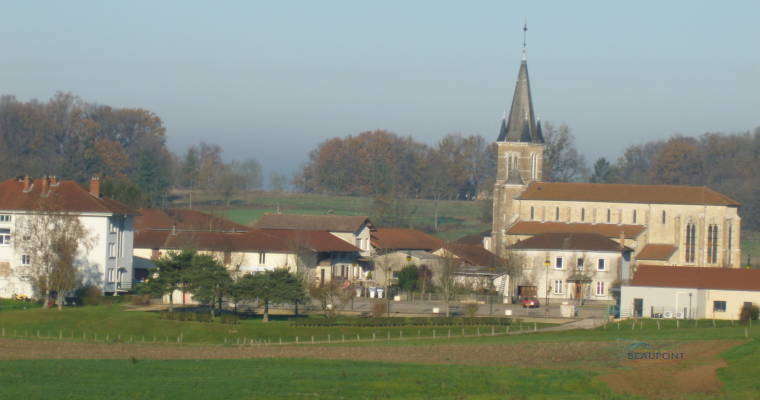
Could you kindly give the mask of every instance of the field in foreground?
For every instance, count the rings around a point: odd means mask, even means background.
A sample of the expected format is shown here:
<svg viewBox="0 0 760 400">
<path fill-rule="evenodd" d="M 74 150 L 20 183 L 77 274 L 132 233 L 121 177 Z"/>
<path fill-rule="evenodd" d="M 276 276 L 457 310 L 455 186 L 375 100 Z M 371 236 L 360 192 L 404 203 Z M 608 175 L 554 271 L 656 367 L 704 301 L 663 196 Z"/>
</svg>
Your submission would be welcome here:
<svg viewBox="0 0 760 400">
<path fill-rule="evenodd" d="M 143 335 L 157 329 L 172 333 L 180 329 L 200 339 L 208 336 L 208 329 L 241 329 L 251 335 L 262 335 L 272 331 L 314 329 L 306 327 L 293 328 L 283 321 L 266 324 L 253 320 L 236 328 L 192 322 L 158 320 L 155 314 L 122 310 L 121 306 L 102 306 L 57 311 L 27 310 L 0 312 L 0 326 L 4 326 L 5 337 L 0 337 L 0 398 L 30 398 L 96 399 L 105 398 L 402 398 L 626 399 L 631 398 L 684 399 L 752 399 L 760 397 L 760 331 L 726 321 L 651 321 L 612 323 L 592 330 L 552 331 L 511 335 L 395 339 L 357 342 L 287 345 L 252 343 L 237 346 L 197 342 L 187 345 L 155 343 L 130 343 L 113 338 L 94 342 L 53 335 L 49 338 L 9 338 L 8 331 L 34 325 L 41 329 L 66 326 L 73 328 L 132 329 L 132 334 Z M 682 358 L 632 360 L 627 355 L 634 351 L 682 354 Z"/>
</svg>

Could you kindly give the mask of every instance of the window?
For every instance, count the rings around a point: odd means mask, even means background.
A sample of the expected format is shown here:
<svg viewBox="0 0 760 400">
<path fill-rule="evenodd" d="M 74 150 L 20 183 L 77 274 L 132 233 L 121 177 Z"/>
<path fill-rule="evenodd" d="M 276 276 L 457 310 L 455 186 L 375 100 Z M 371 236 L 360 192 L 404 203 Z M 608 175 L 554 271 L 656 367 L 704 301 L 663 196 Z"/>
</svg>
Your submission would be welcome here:
<svg viewBox="0 0 760 400">
<path fill-rule="evenodd" d="M 10 245 L 11 241 L 11 232 L 9 228 L 0 228 L 0 245 Z"/>
<path fill-rule="evenodd" d="M 606 269 L 606 261 L 607 260 L 599 258 L 601 259 L 598 259 L 598 263 L 597 265 L 598 271 L 605 271 Z"/>
<path fill-rule="evenodd" d="M 259 264 L 265 264 L 266 262 L 266 254 L 265 252 L 261 252 L 260 254 L 259 252 Z"/>
<path fill-rule="evenodd" d="M 688 223 L 686 227 L 685 257 L 685 261 L 688 263 L 695 263 L 695 246 L 696 238 L 695 223 Z"/>
<path fill-rule="evenodd" d="M 225 251 L 223 257 L 223 262 L 226 266 L 227 265 L 231 263 L 231 252 L 229 251 Z"/>
<path fill-rule="evenodd" d="M 530 208 L 530 219 L 533 220 L 535 219 L 534 207 L 532 205 Z"/>
<path fill-rule="evenodd" d="M 556 207 L 555 216 L 555 220 L 558 221 L 559 221 L 560 217 L 560 211 L 559 207 Z"/>
<path fill-rule="evenodd" d="M 607 222 L 610 223 L 611 221 L 611 209 L 608 208 L 607 211 Z"/>
<path fill-rule="evenodd" d="M 731 265 L 732 261 L 731 254 L 732 256 L 732 227 L 730 223 L 728 226 L 728 232 L 726 249 L 727 253 L 727 262 L 729 266 Z"/>
<path fill-rule="evenodd" d="M 632 223 L 635 224 L 637 223 L 637 210 L 633 210 L 632 215 Z"/>
<path fill-rule="evenodd" d="M 116 274 L 116 269 L 114 268 L 109 268 L 108 271 L 107 278 L 108 282 L 115 282 Z"/>
<path fill-rule="evenodd" d="M 585 221 L 585 208 L 582 208 L 581 211 L 581 220 L 582 222 Z"/>
<path fill-rule="evenodd" d="M 662 224 L 666 224 L 666 213 L 663 209 L 661 216 L 661 222 Z"/>
<path fill-rule="evenodd" d="M 21 265 L 30 265 L 30 256 L 28 255 L 22 255 L 21 258 Z"/>
<path fill-rule="evenodd" d="M 717 263 L 717 254 L 718 232 L 718 227 L 715 223 L 708 226 L 707 258 L 707 263 Z"/>
<path fill-rule="evenodd" d="M 399 271 L 392 271 L 392 279 L 398 279 L 399 273 Z"/>
<path fill-rule="evenodd" d="M 111 258 L 115 258 L 115 244 L 113 243 L 108 243 L 108 257 Z"/>
<path fill-rule="evenodd" d="M 561 290 L 563 289 L 562 280 L 556 280 L 554 281 L 553 292 L 555 294 L 562 294 L 563 291 Z"/>
<path fill-rule="evenodd" d="M 11 222 L 11 216 L 9 215 L 0 215 L 0 223 L 7 223 Z"/>
<path fill-rule="evenodd" d="M 583 271 L 584 269 L 584 259 L 582 258 L 578 258 L 577 261 L 577 268 L 579 271 Z"/>
<path fill-rule="evenodd" d="M 555 262 L 555 269 L 563 269 L 563 258 L 561 257 L 556 257 Z"/>
<path fill-rule="evenodd" d="M 714 301 L 713 304 L 713 311 L 716 312 L 725 312 L 726 310 L 726 301 Z"/>
<path fill-rule="evenodd" d="M 602 281 L 597 281 L 596 288 L 596 295 L 599 296 L 604 296 L 605 294 L 605 283 Z"/>
<path fill-rule="evenodd" d="M 116 225 L 112 220 L 109 224 L 109 232 L 112 233 L 116 233 L 117 231 L 117 227 Z"/>
</svg>

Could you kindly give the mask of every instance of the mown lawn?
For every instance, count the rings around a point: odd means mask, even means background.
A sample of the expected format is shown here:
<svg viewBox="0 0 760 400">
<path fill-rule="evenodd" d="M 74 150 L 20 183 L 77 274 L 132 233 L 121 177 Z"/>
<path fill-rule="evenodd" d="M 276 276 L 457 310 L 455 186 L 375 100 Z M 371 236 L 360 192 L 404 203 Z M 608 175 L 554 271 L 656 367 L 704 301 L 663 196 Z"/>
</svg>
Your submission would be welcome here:
<svg viewBox="0 0 760 400">
<path fill-rule="evenodd" d="M 45 310 L 38 308 L 0 313 L 0 331 L 7 337 L 79 340 L 91 341 L 96 340 L 144 342 L 176 342 L 180 335 L 184 344 L 220 344 L 254 340 L 267 340 L 272 343 L 287 342 L 310 342 L 313 336 L 315 341 L 327 341 L 336 342 L 344 340 L 367 340 L 374 338 L 378 341 L 392 339 L 408 339 L 418 336 L 448 336 L 450 330 L 453 337 L 478 334 L 491 335 L 491 328 L 485 326 L 447 327 L 415 326 L 393 327 L 366 327 L 344 326 L 327 327 L 293 326 L 288 317 L 272 316 L 273 320 L 264 324 L 260 319 L 242 319 L 238 325 L 221 324 L 218 320 L 210 323 L 159 319 L 159 314 L 154 312 L 126 311 L 123 305 L 65 308 L 61 311 L 51 309 Z M 494 327 L 494 333 L 505 333 L 505 327 Z M 533 329 L 534 323 L 524 325 L 524 330 Z M 551 325 L 538 323 L 537 328 Z M 299 317 L 300 321 L 308 317 Z M 517 326 L 509 328 L 514 330 Z"/>
<path fill-rule="evenodd" d="M 240 360 L 53 360 L 0 362 L 0 386 L 3 398 L 44 399 L 52 398 L 61 399 L 277 399 L 300 398 L 335 399 L 378 399 L 395 398 L 418 399 L 565 399 L 616 398 L 603 384 L 592 381 L 593 373 L 584 371 L 486 367 L 451 365 L 432 365 L 288 359 L 246 359 Z"/>
</svg>

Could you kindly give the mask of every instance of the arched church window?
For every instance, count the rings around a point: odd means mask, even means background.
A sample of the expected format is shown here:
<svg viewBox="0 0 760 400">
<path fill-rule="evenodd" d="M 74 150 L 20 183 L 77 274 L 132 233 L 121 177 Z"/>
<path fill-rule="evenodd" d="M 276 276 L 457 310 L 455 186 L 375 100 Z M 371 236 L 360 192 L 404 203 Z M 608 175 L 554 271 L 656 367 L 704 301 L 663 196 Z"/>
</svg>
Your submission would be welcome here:
<svg viewBox="0 0 760 400">
<path fill-rule="evenodd" d="M 637 223 L 637 210 L 634 209 L 632 215 L 632 223 L 635 224 Z"/>
<path fill-rule="evenodd" d="M 559 207 L 556 207 L 555 214 L 555 220 L 558 221 L 559 221 L 560 217 L 560 211 Z"/>
<path fill-rule="evenodd" d="M 581 211 L 581 221 L 584 222 L 585 220 L 585 208 L 582 208 Z"/>
<path fill-rule="evenodd" d="M 607 211 L 607 222 L 610 223 L 611 221 L 611 209 L 608 208 Z"/>
<path fill-rule="evenodd" d="M 708 226 L 707 257 L 708 263 L 717 263 L 717 254 L 718 232 L 718 227 L 715 223 Z"/>
<path fill-rule="evenodd" d="M 685 261 L 688 263 L 695 263 L 695 251 L 696 235 L 695 224 L 690 222 L 686 226 L 685 256 Z"/>
<path fill-rule="evenodd" d="M 532 205 L 530 208 L 530 219 L 533 220 L 535 219 L 534 207 Z"/>
<path fill-rule="evenodd" d="M 664 209 L 662 212 L 661 220 L 662 224 L 665 224 L 666 222 L 666 212 Z"/>
</svg>

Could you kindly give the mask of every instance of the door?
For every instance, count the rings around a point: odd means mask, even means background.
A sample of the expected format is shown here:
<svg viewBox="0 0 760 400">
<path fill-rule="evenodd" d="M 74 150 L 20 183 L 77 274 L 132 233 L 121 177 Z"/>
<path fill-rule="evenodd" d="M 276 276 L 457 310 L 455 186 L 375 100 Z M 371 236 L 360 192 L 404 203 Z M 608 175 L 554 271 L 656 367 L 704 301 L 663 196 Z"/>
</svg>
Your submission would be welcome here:
<svg viewBox="0 0 760 400">
<path fill-rule="evenodd" d="M 643 299 L 639 298 L 635 298 L 633 303 L 634 305 L 634 317 L 642 317 L 643 311 Z"/>
<path fill-rule="evenodd" d="M 320 269 L 320 287 L 323 286 L 325 279 L 325 269 Z"/>
<path fill-rule="evenodd" d="M 575 286 L 574 294 L 573 298 L 576 299 L 581 299 L 582 297 L 582 283 L 576 281 Z"/>
</svg>

